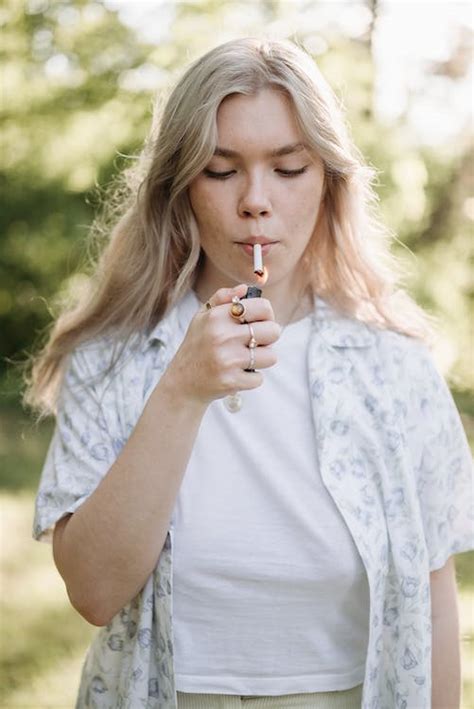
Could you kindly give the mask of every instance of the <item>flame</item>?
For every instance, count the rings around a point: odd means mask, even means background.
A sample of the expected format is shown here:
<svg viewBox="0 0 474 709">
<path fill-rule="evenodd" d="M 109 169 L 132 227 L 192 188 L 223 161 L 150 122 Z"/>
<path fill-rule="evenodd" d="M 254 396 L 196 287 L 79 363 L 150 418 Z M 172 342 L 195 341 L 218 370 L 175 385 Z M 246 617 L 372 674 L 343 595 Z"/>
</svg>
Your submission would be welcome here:
<svg viewBox="0 0 474 709">
<path fill-rule="evenodd" d="M 254 274 L 255 278 L 256 282 L 257 280 L 256 286 L 257 284 L 260 288 L 264 286 L 268 280 L 269 274 L 268 275 L 268 270 L 266 266 L 263 266 L 263 270 L 264 272 L 262 275 Z"/>
</svg>

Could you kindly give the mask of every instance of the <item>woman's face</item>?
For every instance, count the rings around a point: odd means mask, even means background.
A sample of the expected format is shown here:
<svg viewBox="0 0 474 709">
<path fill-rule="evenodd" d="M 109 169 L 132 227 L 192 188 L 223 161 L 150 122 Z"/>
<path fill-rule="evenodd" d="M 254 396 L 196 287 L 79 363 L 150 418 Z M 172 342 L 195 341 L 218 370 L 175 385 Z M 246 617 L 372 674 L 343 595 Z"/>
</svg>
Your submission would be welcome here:
<svg viewBox="0 0 474 709">
<path fill-rule="evenodd" d="M 285 285 L 291 287 L 298 273 L 298 264 L 315 229 L 322 195 L 324 179 L 323 162 L 306 151 L 288 97 L 273 89 L 264 89 L 254 95 L 232 94 L 220 104 L 217 116 L 218 141 L 215 154 L 204 170 L 194 179 L 189 188 L 190 201 L 198 224 L 201 245 L 205 255 L 204 265 L 200 276 L 209 288 L 230 287 L 239 283 L 255 283 L 251 246 L 244 247 L 242 243 L 267 240 L 273 243 L 263 248 L 263 261 L 268 270 L 268 286 Z"/>
</svg>

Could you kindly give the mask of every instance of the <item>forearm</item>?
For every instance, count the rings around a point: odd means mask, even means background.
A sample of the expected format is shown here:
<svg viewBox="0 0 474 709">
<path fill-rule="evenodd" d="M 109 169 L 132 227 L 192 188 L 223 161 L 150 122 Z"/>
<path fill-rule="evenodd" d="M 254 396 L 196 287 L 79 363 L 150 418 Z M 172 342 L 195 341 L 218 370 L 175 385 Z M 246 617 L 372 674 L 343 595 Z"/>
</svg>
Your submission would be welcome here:
<svg viewBox="0 0 474 709">
<path fill-rule="evenodd" d="M 206 407 L 181 398 L 171 380 L 165 374 L 150 397 L 140 419 L 118 458 L 94 492 L 67 522 L 55 539 L 54 551 L 56 564 L 65 582 L 72 603 L 87 620 L 98 625 L 104 625 L 130 600 L 140 591 L 155 566 L 164 543 L 173 509 L 199 427 Z"/>
<path fill-rule="evenodd" d="M 451 560 L 447 566 L 446 571 L 450 574 L 445 576 L 446 580 L 439 583 L 437 592 L 433 593 L 433 582 L 432 587 L 433 608 L 432 615 L 432 709 L 459 709 L 461 694 L 461 671 L 458 610 L 454 571 L 454 565 L 450 571 Z"/>
</svg>

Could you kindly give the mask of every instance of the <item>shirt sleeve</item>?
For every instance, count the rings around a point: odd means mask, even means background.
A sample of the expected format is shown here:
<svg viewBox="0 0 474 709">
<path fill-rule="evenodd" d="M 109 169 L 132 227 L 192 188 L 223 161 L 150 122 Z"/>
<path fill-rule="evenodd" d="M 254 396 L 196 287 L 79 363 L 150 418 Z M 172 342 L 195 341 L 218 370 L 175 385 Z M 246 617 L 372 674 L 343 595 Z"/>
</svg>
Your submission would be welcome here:
<svg viewBox="0 0 474 709">
<path fill-rule="evenodd" d="M 474 549 L 473 467 L 471 453 L 462 423 L 451 393 L 443 377 L 439 372 L 426 345 L 417 344 L 415 356 L 407 359 L 404 369 L 408 380 L 407 440 L 415 475 L 425 537 L 429 558 L 430 571 L 441 568 L 452 554 Z"/>
<path fill-rule="evenodd" d="M 43 468 L 36 499 L 33 529 L 33 538 L 39 541 L 51 541 L 55 523 L 67 514 L 75 511 L 95 489 L 114 461 L 118 452 L 115 443 L 118 439 L 117 432 L 112 431 L 104 413 L 96 377 L 94 371 L 98 365 L 89 351 L 79 349 L 69 357 L 58 403 L 55 428 Z"/>
</svg>

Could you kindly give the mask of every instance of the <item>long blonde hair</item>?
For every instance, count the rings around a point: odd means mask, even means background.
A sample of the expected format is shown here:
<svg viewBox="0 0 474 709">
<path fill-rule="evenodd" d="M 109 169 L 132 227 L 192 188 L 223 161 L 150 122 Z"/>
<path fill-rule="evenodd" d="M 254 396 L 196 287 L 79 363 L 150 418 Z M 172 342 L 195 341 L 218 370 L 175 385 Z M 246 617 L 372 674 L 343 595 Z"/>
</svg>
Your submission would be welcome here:
<svg viewBox="0 0 474 709">
<path fill-rule="evenodd" d="M 247 38 L 230 41 L 209 51 L 188 68 L 171 93 L 163 109 L 158 101 L 151 130 L 138 161 L 122 175 L 122 183 L 111 202 L 114 219 L 107 242 L 97 262 L 86 292 L 74 308 L 65 309 L 53 326 L 47 342 L 33 360 L 24 401 L 44 413 L 54 412 L 66 358 L 78 344 L 111 330 L 123 339 L 154 326 L 194 283 L 201 261 L 199 236 L 188 195 L 188 185 L 211 160 L 217 141 L 216 115 L 223 98 L 234 93 L 251 95 L 268 86 L 285 92 L 292 102 L 299 127 L 308 148 L 323 159 L 326 184 L 322 225 L 308 246 L 304 257 L 310 285 L 315 292 L 347 315 L 382 328 L 388 328 L 416 337 L 425 337 L 430 331 L 429 318 L 401 287 L 398 265 L 390 252 L 390 233 L 377 218 L 377 197 L 372 185 L 376 175 L 353 144 L 338 100 L 309 55 L 292 42 Z"/>
</svg>

